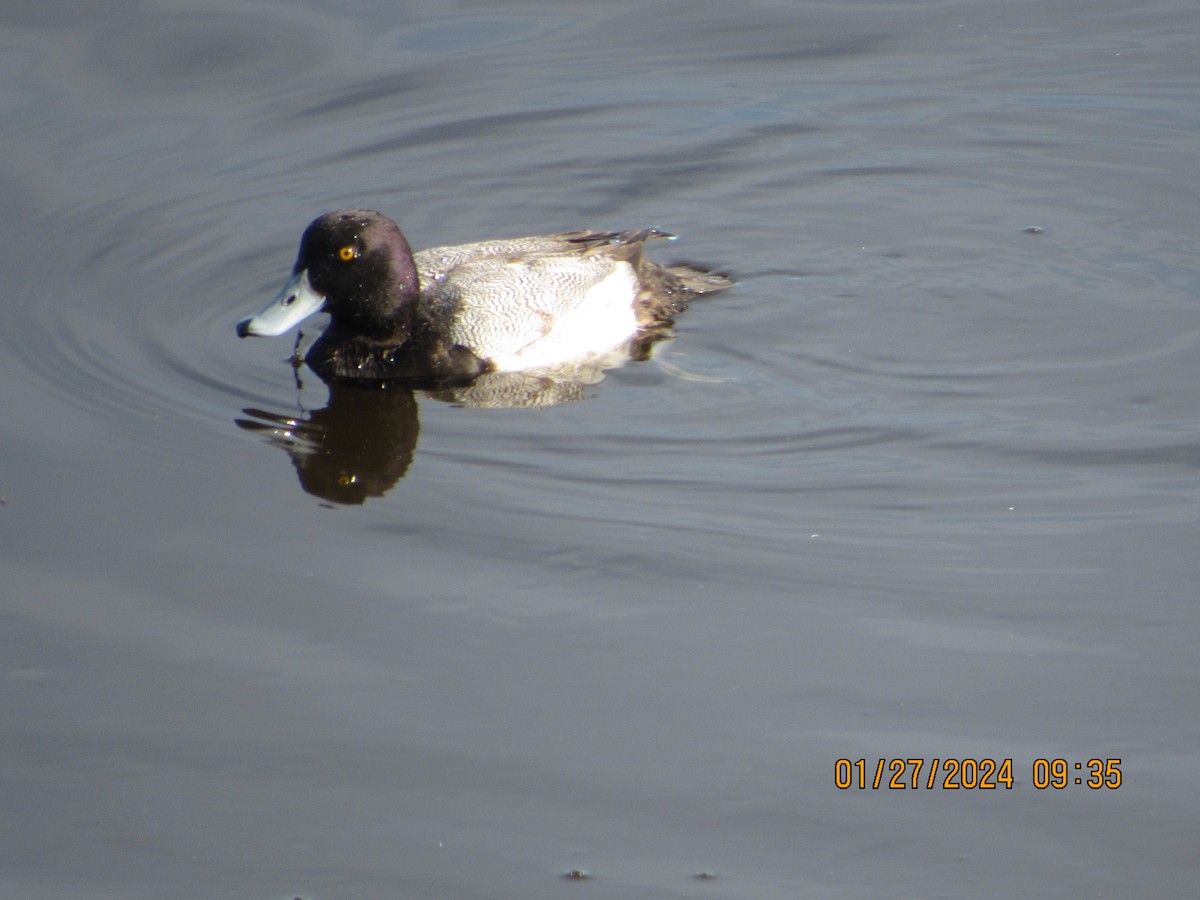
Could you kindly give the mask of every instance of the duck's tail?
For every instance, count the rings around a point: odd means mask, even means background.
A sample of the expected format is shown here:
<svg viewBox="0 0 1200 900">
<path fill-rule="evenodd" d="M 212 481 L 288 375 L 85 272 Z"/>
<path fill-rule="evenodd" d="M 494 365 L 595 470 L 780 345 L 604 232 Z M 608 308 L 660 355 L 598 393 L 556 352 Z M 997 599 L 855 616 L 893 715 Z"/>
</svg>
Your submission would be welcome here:
<svg viewBox="0 0 1200 900">
<path fill-rule="evenodd" d="M 635 306 L 642 338 L 652 341 L 669 333 L 675 315 L 683 311 L 691 299 L 725 290 L 735 284 L 735 279 L 728 273 L 688 262 L 661 265 L 643 257 L 644 244 L 650 239 L 673 239 L 676 235 L 657 229 L 649 228 L 621 232 L 583 231 L 562 235 L 564 240 L 585 246 L 587 253 L 602 253 L 611 258 L 629 262 L 638 273 L 641 289 Z"/>
<path fill-rule="evenodd" d="M 588 252 L 598 252 L 614 258 L 625 259 L 638 268 L 645 284 L 655 290 L 686 298 L 713 293 L 729 288 L 736 282 L 728 272 L 714 271 L 706 267 L 688 262 L 682 262 L 664 266 L 643 260 L 642 251 L 646 241 L 656 239 L 675 239 L 677 235 L 654 228 L 645 228 L 620 232 L 584 231 L 570 233 L 561 237 L 572 243 L 585 245 Z"/>
<path fill-rule="evenodd" d="M 719 271 L 714 271 L 696 264 L 682 262 L 659 268 L 662 285 L 662 289 L 674 295 L 682 295 L 686 297 L 699 296 L 718 292 L 733 286 L 736 282 L 730 273 Z"/>
</svg>

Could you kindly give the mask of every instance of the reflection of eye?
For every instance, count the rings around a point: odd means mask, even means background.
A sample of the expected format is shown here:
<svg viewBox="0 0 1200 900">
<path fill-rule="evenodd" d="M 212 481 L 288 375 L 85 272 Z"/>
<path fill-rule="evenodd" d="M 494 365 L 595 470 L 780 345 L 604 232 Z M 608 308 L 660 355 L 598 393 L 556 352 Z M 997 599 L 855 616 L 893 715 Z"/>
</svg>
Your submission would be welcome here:
<svg viewBox="0 0 1200 900">
<path fill-rule="evenodd" d="M 348 245 L 338 249 L 338 258 L 346 263 L 358 257 L 359 253 L 358 249 L 353 245 Z"/>
</svg>

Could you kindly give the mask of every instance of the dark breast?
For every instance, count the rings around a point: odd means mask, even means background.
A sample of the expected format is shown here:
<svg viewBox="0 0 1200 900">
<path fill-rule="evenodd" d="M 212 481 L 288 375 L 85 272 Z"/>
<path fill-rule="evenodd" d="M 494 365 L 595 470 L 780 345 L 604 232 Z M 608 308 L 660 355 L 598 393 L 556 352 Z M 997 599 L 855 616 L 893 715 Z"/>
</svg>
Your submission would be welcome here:
<svg viewBox="0 0 1200 900">
<path fill-rule="evenodd" d="M 311 348 L 306 356 L 307 363 L 322 379 L 343 382 L 355 381 L 372 382 L 405 380 L 416 384 L 437 386 L 463 383 L 493 369 L 491 362 L 482 359 L 465 347 L 438 340 L 411 339 L 399 345 L 375 342 L 360 336 L 341 336 L 327 332 Z"/>
</svg>

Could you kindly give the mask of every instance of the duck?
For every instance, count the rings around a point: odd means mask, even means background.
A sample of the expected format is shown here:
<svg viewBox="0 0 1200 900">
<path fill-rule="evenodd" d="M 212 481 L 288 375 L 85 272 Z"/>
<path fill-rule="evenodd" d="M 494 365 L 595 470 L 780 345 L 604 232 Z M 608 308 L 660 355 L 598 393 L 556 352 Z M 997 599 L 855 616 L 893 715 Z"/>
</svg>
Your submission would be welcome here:
<svg viewBox="0 0 1200 900">
<path fill-rule="evenodd" d="M 414 253 L 395 221 L 373 209 L 344 209 L 320 215 L 304 231 L 291 276 L 268 307 L 236 324 L 238 337 L 281 335 L 313 314 L 328 312 L 329 324 L 304 357 L 308 366 L 326 382 L 387 382 L 401 380 L 463 384 L 485 373 L 534 371 L 603 356 L 626 344 L 644 349 L 665 335 L 689 299 L 726 289 L 734 283 L 729 274 L 690 264 L 659 265 L 644 256 L 646 242 L 675 236 L 653 228 L 617 232 L 586 230 L 437 247 Z"/>
</svg>

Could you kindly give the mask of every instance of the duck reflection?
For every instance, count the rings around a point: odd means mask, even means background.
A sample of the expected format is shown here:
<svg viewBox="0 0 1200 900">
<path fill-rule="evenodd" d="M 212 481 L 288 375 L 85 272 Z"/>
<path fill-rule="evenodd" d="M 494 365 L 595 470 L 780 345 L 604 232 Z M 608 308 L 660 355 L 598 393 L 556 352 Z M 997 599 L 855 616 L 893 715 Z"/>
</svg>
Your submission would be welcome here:
<svg viewBox="0 0 1200 900">
<path fill-rule="evenodd" d="M 368 386 L 330 381 L 326 407 L 311 412 L 280 413 L 254 408 L 242 409 L 245 417 L 234 420 L 238 427 L 264 436 L 268 443 L 288 453 L 304 491 L 323 500 L 342 505 L 362 505 L 370 498 L 382 497 L 404 477 L 412 461 L 419 434 L 418 404 L 413 388 L 402 382 L 383 382 Z M 428 387 L 420 391 L 425 397 L 461 407 L 478 408 L 541 408 L 582 400 L 589 387 L 603 380 L 605 369 L 648 356 L 648 342 L 640 342 L 583 363 L 538 372 L 490 373 L 463 384 Z"/>
<path fill-rule="evenodd" d="M 288 452 L 302 488 L 308 493 L 335 504 L 364 504 L 368 498 L 383 496 L 405 475 L 411 463 L 419 431 L 416 399 L 410 389 L 369 390 L 331 383 L 326 407 L 306 414 L 296 415 L 249 408 L 242 410 L 246 417 L 235 420 L 240 428 L 264 435 L 269 443 Z"/>
</svg>

